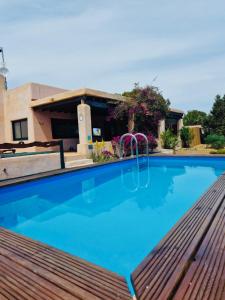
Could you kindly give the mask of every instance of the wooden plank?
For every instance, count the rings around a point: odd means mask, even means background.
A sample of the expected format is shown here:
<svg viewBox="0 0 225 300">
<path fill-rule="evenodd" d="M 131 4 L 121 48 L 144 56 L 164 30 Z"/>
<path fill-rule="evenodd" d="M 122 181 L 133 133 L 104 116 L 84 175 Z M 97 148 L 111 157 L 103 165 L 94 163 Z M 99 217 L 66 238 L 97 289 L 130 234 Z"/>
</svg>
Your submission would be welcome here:
<svg viewBox="0 0 225 300">
<path fill-rule="evenodd" d="M 9 293 L 12 295 L 11 299 L 59 300 L 86 299 L 122 299 L 127 300 L 131 298 L 126 282 L 124 278 L 112 272 L 63 252 L 47 245 L 32 240 L 11 232 L 3 228 L 0 228 L 0 294 L 7 298 Z"/>
<path fill-rule="evenodd" d="M 222 175 L 216 182 L 197 202 L 172 229 L 166 236 L 144 260 L 136 269 L 132 274 L 132 282 L 136 293 L 137 299 L 151 299 L 164 300 L 170 298 L 174 290 L 178 284 L 189 265 L 191 259 L 197 250 L 203 238 L 210 226 L 223 200 L 225 193 L 225 175 Z"/>
<path fill-rule="evenodd" d="M 57 262 L 59 262 L 61 266 L 65 262 L 68 267 L 74 265 L 77 269 L 80 265 L 88 274 L 88 271 L 99 273 L 94 276 L 96 276 L 99 274 L 102 276 L 104 275 L 107 279 L 107 276 L 112 282 L 112 280 L 121 284 L 123 277 L 112 272 L 90 263 L 78 257 L 77 256 L 75 261 L 74 258 L 76 256 L 72 256 L 66 253 L 52 247 L 38 242 L 28 238 L 25 239 L 22 235 L 16 235 L 10 231 L 0 228 L 0 239 L 2 246 L 6 241 L 8 245 L 12 244 L 12 251 L 17 251 L 21 248 L 24 253 L 27 252 L 37 256 L 40 253 L 48 255 L 48 254 L 55 257 Z M 124 286 L 126 285 L 124 282 Z"/>
<path fill-rule="evenodd" d="M 60 141 L 51 141 L 47 142 L 33 141 L 35 142 L 27 143 L 22 142 L 14 143 L 6 143 L 0 144 L 0 149 L 6 149 L 23 148 L 27 148 L 36 146 L 37 147 L 47 147 L 58 146 L 60 145 Z"/>
<path fill-rule="evenodd" d="M 79 258 L 71 259 L 71 256 L 57 250 L 48 246 L 48 247 L 37 242 L 26 240 L 26 244 L 21 243 L 21 237 L 19 236 L 10 235 L 10 240 L 7 239 L 10 232 L 6 232 L 5 230 L 1 233 L 0 238 L 1 246 L 17 254 L 19 253 L 24 257 L 34 261 L 38 266 L 38 264 L 45 265 L 46 268 L 50 268 L 54 267 L 54 271 L 58 272 L 60 266 L 60 271 L 62 272 L 66 269 L 67 274 L 72 273 L 73 275 L 77 275 L 81 280 L 83 275 L 86 279 L 86 277 L 93 278 L 93 274 L 94 272 L 95 284 L 96 284 L 104 278 L 106 287 L 108 282 L 111 286 L 119 287 L 122 289 L 127 290 L 127 286 L 124 280 L 124 278 L 111 272 L 107 270 L 107 271 L 97 266 L 91 264 L 84 261 Z"/>
<path fill-rule="evenodd" d="M 18 300 L 18 299 L 17 295 L 13 295 L 12 293 L 8 291 L 8 288 L 6 284 L 4 282 L 3 284 L 0 276 L 0 299 L 3 300 L 1 299 L 6 300 L 4 299 L 11 300 Z"/>
<path fill-rule="evenodd" d="M 46 300 L 51 299 L 58 300 L 71 299 L 70 294 L 58 288 L 49 282 L 42 279 L 32 272 L 22 267 L 18 268 L 18 265 L 14 263 L 10 260 L 5 257 L 0 256 L 0 270 L 1 276 L 0 281 L 4 279 L 5 281 L 5 285 L 10 285 L 10 291 L 17 291 L 16 293 L 20 294 L 20 290 L 21 291 L 25 290 L 29 298 L 36 299 L 42 299 Z M 19 288 L 19 293 L 18 291 Z"/>
<path fill-rule="evenodd" d="M 225 299 L 225 199 L 222 205 L 214 220 L 201 245 L 197 253 L 193 259 L 191 264 L 174 297 L 175 300 L 184 299 L 184 300 L 203 299 Z"/>
</svg>

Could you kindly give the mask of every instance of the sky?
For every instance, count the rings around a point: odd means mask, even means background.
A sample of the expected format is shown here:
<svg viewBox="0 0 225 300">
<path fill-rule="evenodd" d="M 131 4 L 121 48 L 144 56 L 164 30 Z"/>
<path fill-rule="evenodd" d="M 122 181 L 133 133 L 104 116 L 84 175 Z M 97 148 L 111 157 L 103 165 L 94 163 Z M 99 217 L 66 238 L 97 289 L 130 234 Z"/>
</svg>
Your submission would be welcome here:
<svg viewBox="0 0 225 300">
<path fill-rule="evenodd" d="M 165 98 L 170 98 L 171 106 L 185 110 L 197 109 L 209 112 L 212 106 L 215 94 L 225 94 L 225 0 L 219 0 L 126 0 L 18 0 L 0 0 L 0 46 L 4 48 L 6 62 L 9 70 L 8 79 L 9 88 L 13 88 L 28 82 L 37 82 L 69 89 L 74 89 L 85 87 L 116 93 L 121 93 L 126 90 L 131 90 L 136 81 L 142 86 L 149 84 L 159 87 Z"/>
</svg>

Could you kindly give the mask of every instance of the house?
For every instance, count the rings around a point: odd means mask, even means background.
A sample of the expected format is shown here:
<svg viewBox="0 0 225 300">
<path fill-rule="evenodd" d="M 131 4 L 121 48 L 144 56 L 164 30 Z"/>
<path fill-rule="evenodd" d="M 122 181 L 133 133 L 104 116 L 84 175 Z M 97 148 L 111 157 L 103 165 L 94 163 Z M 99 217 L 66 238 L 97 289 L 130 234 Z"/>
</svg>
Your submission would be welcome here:
<svg viewBox="0 0 225 300">
<path fill-rule="evenodd" d="M 108 110 L 116 105 L 120 101 L 127 101 L 126 98 L 118 94 L 114 94 L 85 88 L 77 90 L 68 90 L 41 84 L 33 83 L 29 83 L 13 89 L 6 89 L 5 78 L 0 74 L 0 143 L 24 141 L 28 142 L 39 141 L 48 141 L 52 140 L 63 139 L 65 151 L 75 151 L 86 156 L 89 152 L 91 141 L 101 140 L 110 141 L 113 136 L 127 132 L 127 121 L 107 121 Z M 167 128 L 171 128 L 174 132 L 178 133 L 182 125 L 183 112 L 176 109 L 170 109 L 170 112 L 166 120 L 160 120 L 158 128 L 158 135 Z"/>
</svg>

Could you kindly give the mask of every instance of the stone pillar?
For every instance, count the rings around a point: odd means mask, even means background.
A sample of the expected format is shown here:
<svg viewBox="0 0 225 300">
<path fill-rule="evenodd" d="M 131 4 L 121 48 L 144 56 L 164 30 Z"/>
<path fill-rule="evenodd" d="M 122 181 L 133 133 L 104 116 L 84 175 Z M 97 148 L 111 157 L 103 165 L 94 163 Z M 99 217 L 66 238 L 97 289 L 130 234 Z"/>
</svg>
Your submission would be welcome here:
<svg viewBox="0 0 225 300">
<path fill-rule="evenodd" d="M 5 78 L 4 76 L 0 74 L 0 143 L 2 143 L 6 142 L 5 139 L 5 134 L 4 127 L 5 129 L 4 118 L 4 105 L 6 89 L 5 82 Z"/>
<path fill-rule="evenodd" d="M 80 154 L 84 155 L 88 155 L 91 153 L 92 147 L 91 143 L 92 141 L 92 133 L 91 114 L 91 110 L 90 106 L 84 103 L 82 103 L 77 106 L 78 121 L 79 137 L 79 143 L 77 146 L 77 152 Z"/>
<path fill-rule="evenodd" d="M 159 121 L 158 128 L 158 148 L 160 149 L 162 148 L 161 139 L 161 135 L 164 131 L 165 133 L 165 119 L 163 119 Z"/>
<path fill-rule="evenodd" d="M 179 141 L 178 147 L 182 147 L 182 144 L 180 136 L 180 131 L 183 127 L 183 118 L 182 118 L 178 120 L 177 123 L 177 133 Z"/>
<path fill-rule="evenodd" d="M 178 120 L 177 124 L 177 128 L 178 134 L 181 129 L 182 129 L 183 125 L 183 118 L 182 118 Z"/>
<path fill-rule="evenodd" d="M 133 114 L 129 117 L 128 122 L 128 132 L 131 133 L 134 131 L 134 114 Z"/>
</svg>

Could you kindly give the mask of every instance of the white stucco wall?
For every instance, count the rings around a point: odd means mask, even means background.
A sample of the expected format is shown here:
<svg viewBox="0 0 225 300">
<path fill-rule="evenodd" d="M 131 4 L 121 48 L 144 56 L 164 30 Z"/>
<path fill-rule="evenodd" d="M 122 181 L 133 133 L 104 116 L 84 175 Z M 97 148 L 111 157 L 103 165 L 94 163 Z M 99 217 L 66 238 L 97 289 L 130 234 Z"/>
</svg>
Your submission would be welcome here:
<svg viewBox="0 0 225 300">
<path fill-rule="evenodd" d="M 60 157 L 58 153 L 54 153 L 50 154 L 40 154 L 25 156 L 14 157 L 8 158 L 0 158 L 0 180 L 8 179 L 13 178 L 30 175 L 53 170 L 59 169 L 61 168 L 60 163 Z"/>
</svg>

